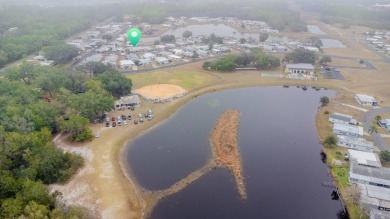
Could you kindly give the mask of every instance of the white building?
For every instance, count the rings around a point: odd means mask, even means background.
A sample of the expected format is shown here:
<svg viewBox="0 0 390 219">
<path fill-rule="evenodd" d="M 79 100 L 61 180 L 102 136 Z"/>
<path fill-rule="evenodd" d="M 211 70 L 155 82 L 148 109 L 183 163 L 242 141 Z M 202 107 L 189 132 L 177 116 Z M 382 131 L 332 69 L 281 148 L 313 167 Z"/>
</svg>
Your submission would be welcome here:
<svg viewBox="0 0 390 219">
<path fill-rule="evenodd" d="M 355 137 L 362 137 L 363 135 L 363 127 L 357 126 L 347 125 L 336 123 L 334 123 L 333 129 L 333 133 L 337 135 L 341 135 Z"/>
<path fill-rule="evenodd" d="M 333 123 L 337 123 L 349 125 L 355 125 L 357 124 L 357 120 L 352 117 L 353 116 L 338 113 L 334 113 L 329 116 L 329 121 Z"/>
<path fill-rule="evenodd" d="M 168 58 L 170 60 L 181 60 L 182 58 L 182 57 L 175 55 L 169 55 Z"/>
<path fill-rule="evenodd" d="M 368 141 L 363 138 L 350 137 L 346 136 L 338 135 L 337 138 L 337 145 L 351 149 L 362 151 L 371 152 L 373 152 L 375 148 L 373 142 Z"/>
<path fill-rule="evenodd" d="M 143 56 L 144 59 L 149 59 L 150 60 L 155 59 L 155 55 L 151 53 L 145 53 Z"/>
<path fill-rule="evenodd" d="M 155 60 L 157 64 L 165 64 L 169 63 L 169 60 L 167 58 L 163 57 L 156 57 L 156 59 Z"/>
<path fill-rule="evenodd" d="M 300 63 L 296 64 L 287 64 L 286 67 L 285 71 L 286 73 L 297 74 L 306 74 L 313 75 L 314 73 L 314 66 L 312 64 L 304 63 Z"/>
<path fill-rule="evenodd" d="M 136 65 L 135 64 L 132 60 L 121 60 L 119 66 L 120 68 L 125 69 L 130 68 Z"/>
<path fill-rule="evenodd" d="M 379 158 L 377 154 L 370 152 L 366 152 L 354 150 L 348 150 L 349 158 L 351 164 L 376 168 L 381 168 L 382 166 Z"/>
<path fill-rule="evenodd" d="M 362 208 L 376 209 L 377 210 L 382 212 L 382 214 L 378 213 L 376 213 L 382 216 L 383 214 L 390 216 L 390 204 L 390 192 L 388 188 L 379 187 L 371 185 L 359 185 L 360 191 L 361 191 L 360 196 L 360 203 Z M 373 218 L 376 219 L 386 219 L 386 217 L 376 217 L 378 218 Z"/>
<path fill-rule="evenodd" d="M 363 94 L 356 94 L 355 99 L 358 103 L 364 106 L 376 106 L 378 104 L 375 98 L 374 97 Z"/>
</svg>

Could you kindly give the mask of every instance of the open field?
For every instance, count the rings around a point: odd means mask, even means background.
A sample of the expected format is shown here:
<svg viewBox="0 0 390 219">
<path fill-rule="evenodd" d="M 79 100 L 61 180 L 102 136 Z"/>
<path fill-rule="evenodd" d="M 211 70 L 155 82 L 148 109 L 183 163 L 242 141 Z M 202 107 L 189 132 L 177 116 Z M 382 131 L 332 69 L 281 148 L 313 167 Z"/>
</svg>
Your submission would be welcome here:
<svg viewBox="0 0 390 219">
<path fill-rule="evenodd" d="M 185 66 L 181 66 L 175 69 L 175 68 L 161 70 L 149 73 L 144 73 L 132 74 L 127 77 L 132 78 L 133 84 L 135 89 L 145 86 L 150 85 L 162 83 L 167 84 L 174 84 L 179 86 L 185 89 L 185 90 L 189 90 L 201 87 L 213 82 L 218 78 L 212 74 L 209 74 L 202 71 L 190 69 L 188 64 Z"/>
</svg>

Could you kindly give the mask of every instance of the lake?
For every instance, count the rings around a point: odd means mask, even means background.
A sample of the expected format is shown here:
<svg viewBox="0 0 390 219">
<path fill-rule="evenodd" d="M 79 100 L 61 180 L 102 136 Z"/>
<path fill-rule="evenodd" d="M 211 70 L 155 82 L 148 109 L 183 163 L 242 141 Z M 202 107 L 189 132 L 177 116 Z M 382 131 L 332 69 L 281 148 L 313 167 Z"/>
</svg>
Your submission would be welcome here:
<svg viewBox="0 0 390 219">
<path fill-rule="evenodd" d="M 182 38 L 183 31 L 191 31 L 193 34 L 193 36 L 199 35 L 208 36 L 213 33 L 219 36 L 224 37 L 247 38 L 251 37 L 258 41 L 260 33 L 257 34 L 253 33 L 241 33 L 240 31 L 233 28 L 227 25 L 223 24 L 201 24 L 197 25 L 190 25 L 183 27 L 166 31 L 163 35 L 173 35 L 177 38 Z M 279 37 L 270 35 L 267 41 L 271 42 L 272 41 L 276 41 L 280 42 L 287 43 L 294 40 L 287 37 Z M 142 42 L 153 42 L 160 37 L 150 37 L 141 39 Z"/>
<path fill-rule="evenodd" d="M 333 97 L 336 92 L 328 90 L 317 91 L 310 88 L 306 91 L 295 87 L 286 88 L 280 87 L 253 87 L 227 90 L 203 95 L 196 98 L 185 105 L 164 122 L 137 138 L 129 144 L 127 153 L 128 165 L 137 182 L 147 190 L 157 190 L 167 188 L 203 166 L 211 158 L 211 148 L 209 144 L 209 135 L 220 114 L 229 109 L 236 109 L 242 112 L 238 136 L 248 197 L 245 201 L 240 198 L 232 175 L 225 169 L 219 168 L 208 173 L 179 192 L 161 200 L 151 214 L 151 218 L 290 218 L 308 219 L 317 218 L 337 218 L 337 213 L 342 210 L 340 202 L 331 199 L 332 189 L 322 187 L 322 182 L 332 182 L 327 166 L 322 163 L 320 154 L 322 145 L 318 141 L 315 123 L 315 117 L 321 96 Z"/>
</svg>

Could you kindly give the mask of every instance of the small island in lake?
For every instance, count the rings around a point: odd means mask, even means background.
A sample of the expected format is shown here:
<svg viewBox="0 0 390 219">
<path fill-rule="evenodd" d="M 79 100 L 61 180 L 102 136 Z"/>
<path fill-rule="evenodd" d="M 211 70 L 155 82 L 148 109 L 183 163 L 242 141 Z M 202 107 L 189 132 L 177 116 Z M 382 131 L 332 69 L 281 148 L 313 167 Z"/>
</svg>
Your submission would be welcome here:
<svg viewBox="0 0 390 219">
<path fill-rule="evenodd" d="M 235 179 L 239 193 L 242 199 L 246 199 L 247 197 L 244 178 L 242 165 L 241 158 L 238 146 L 238 131 L 240 116 L 240 112 L 236 110 L 228 110 L 223 113 L 219 118 L 212 132 L 211 131 L 210 142 L 214 155 L 215 162 L 219 166 L 224 167 L 231 171 Z"/>
</svg>

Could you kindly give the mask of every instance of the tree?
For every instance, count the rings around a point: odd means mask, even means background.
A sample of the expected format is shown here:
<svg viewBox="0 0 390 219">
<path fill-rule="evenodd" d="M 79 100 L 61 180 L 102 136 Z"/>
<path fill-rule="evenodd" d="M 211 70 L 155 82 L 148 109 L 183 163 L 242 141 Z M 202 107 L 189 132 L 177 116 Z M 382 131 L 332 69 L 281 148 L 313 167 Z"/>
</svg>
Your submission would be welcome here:
<svg viewBox="0 0 390 219">
<path fill-rule="evenodd" d="M 330 101 L 328 97 L 326 96 L 324 96 L 320 98 L 320 102 L 322 107 L 323 107 L 329 104 Z"/>
<path fill-rule="evenodd" d="M 332 60 L 330 56 L 326 55 L 322 57 L 319 62 L 321 64 L 325 64 L 329 62 L 332 62 Z"/>
<path fill-rule="evenodd" d="M 211 50 L 212 50 L 214 45 L 213 42 L 210 42 L 208 45 L 208 49 Z"/>
<path fill-rule="evenodd" d="M 125 77 L 120 73 L 116 71 L 112 70 L 111 71 L 107 71 L 102 74 L 99 75 L 98 78 L 101 82 L 102 83 L 102 87 L 109 92 L 117 99 L 118 99 L 122 96 L 130 94 L 132 86 L 132 82 L 131 79 Z"/>
<path fill-rule="evenodd" d="M 30 85 L 32 81 L 36 76 L 35 72 L 34 71 L 34 65 L 30 63 L 28 63 L 24 60 L 23 60 L 21 65 L 17 67 L 7 69 L 5 72 L 5 77 L 12 81 L 18 81 L 22 80 L 25 84 Z"/>
<path fill-rule="evenodd" d="M 173 35 L 164 35 L 160 37 L 160 41 L 163 43 L 175 43 L 176 41 L 175 36 Z"/>
<path fill-rule="evenodd" d="M 84 69 L 88 71 L 90 75 L 91 78 L 93 74 L 95 76 L 96 76 L 106 71 L 113 69 L 112 65 L 108 63 L 109 64 L 105 64 L 101 62 L 97 62 L 91 61 L 89 62 L 88 62 L 82 66 L 82 69 Z"/>
<path fill-rule="evenodd" d="M 185 37 L 186 39 L 192 36 L 193 35 L 191 31 L 185 30 L 187 31 L 184 31 L 182 35 L 184 39 Z"/>
<path fill-rule="evenodd" d="M 246 43 L 247 40 L 245 38 L 241 38 L 239 41 L 240 41 L 240 44 L 242 44 Z"/>
<path fill-rule="evenodd" d="M 390 151 L 381 151 L 380 154 L 380 158 L 381 160 L 386 162 L 390 162 Z"/>
<path fill-rule="evenodd" d="M 337 137 L 335 135 L 331 134 L 332 135 L 327 136 L 324 141 L 325 142 L 323 142 L 326 146 L 331 147 L 337 144 Z"/>
<path fill-rule="evenodd" d="M 376 123 L 377 121 L 379 123 L 382 119 L 383 118 L 379 115 L 375 116 Z"/>
<path fill-rule="evenodd" d="M 317 37 L 313 36 L 314 37 L 310 37 L 307 41 L 307 43 L 309 46 L 316 47 L 319 49 L 323 46 L 322 40 Z"/>
<path fill-rule="evenodd" d="M 50 46 L 46 48 L 45 49 L 45 57 L 49 60 L 53 60 L 55 65 L 60 64 L 65 64 L 69 62 L 74 58 L 79 55 L 80 50 L 77 48 L 73 46 L 66 44 L 58 44 L 60 45 Z"/>
<path fill-rule="evenodd" d="M 296 63 L 310 63 L 314 64 L 316 59 L 316 55 L 315 52 L 307 50 L 303 48 L 298 48 L 293 51 L 289 53 L 286 54 L 284 58 L 284 61 Z"/>
<path fill-rule="evenodd" d="M 378 126 L 376 125 L 372 125 L 371 127 L 370 125 L 369 131 L 368 129 L 369 133 L 373 134 L 371 133 L 378 133 Z"/>
<path fill-rule="evenodd" d="M 113 38 L 114 37 L 110 34 L 104 34 L 102 37 L 102 39 L 105 39 L 107 41 L 111 41 Z"/>
<path fill-rule="evenodd" d="M 90 124 L 89 120 L 83 117 L 79 116 L 71 116 L 68 120 L 64 121 L 62 125 L 61 123 L 60 130 L 62 131 L 70 134 L 70 139 L 73 141 L 87 141 L 92 139 L 92 132 L 89 128 L 89 124 Z"/>
<path fill-rule="evenodd" d="M 259 37 L 259 41 L 261 42 L 265 42 L 269 37 L 269 34 L 265 32 L 261 32 L 263 33 L 260 33 Z"/>
<path fill-rule="evenodd" d="M 70 107 L 80 112 L 80 116 L 87 118 L 91 120 L 95 118 L 98 115 L 108 111 L 112 110 L 114 106 L 114 99 L 107 91 L 103 89 L 100 81 L 96 80 L 92 80 L 87 82 L 87 89 L 86 93 L 74 94 L 68 97 L 66 103 L 67 107 Z"/>
</svg>

